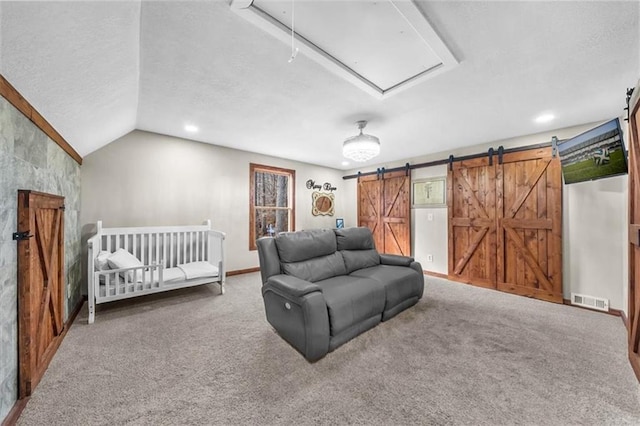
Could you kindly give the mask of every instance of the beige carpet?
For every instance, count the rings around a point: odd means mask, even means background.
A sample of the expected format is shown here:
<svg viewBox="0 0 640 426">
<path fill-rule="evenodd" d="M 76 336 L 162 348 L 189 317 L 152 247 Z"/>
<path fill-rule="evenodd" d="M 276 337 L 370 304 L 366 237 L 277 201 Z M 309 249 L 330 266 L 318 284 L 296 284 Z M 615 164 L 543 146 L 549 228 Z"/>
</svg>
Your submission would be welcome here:
<svg viewBox="0 0 640 426">
<path fill-rule="evenodd" d="M 86 308 L 71 329 L 18 423 L 27 425 L 144 424 L 152 425 L 203 424 L 488 424 L 492 425 L 513 424 L 640 424 L 637 384 L 626 358 L 626 333 L 619 318 L 427 277 L 425 297 L 416 306 L 356 338 L 312 365 L 274 333 L 264 318 L 258 273 L 229 277 L 226 295 L 218 295 L 217 285 L 206 286 L 99 307 L 95 325 L 86 325 Z"/>
</svg>

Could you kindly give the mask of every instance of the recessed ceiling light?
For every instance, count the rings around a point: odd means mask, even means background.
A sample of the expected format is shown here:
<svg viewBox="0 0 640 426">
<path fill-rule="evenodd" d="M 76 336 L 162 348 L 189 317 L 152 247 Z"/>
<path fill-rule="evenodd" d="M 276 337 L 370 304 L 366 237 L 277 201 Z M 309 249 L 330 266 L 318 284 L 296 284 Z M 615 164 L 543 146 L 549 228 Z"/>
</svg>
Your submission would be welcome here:
<svg viewBox="0 0 640 426">
<path fill-rule="evenodd" d="M 185 125 L 184 129 L 188 132 L 193 133 L 197 132 L 199 130 L 197 126 L 193 125 Z"/>
<path fill-rule="evenodd" d="M 342 164 L 342 166 L 348 166 L 350 163 L 348 161 L 344 161 L 340 164 Z"/>
<path fill-rule="evenodd" d="M 546 123 L 551 121 L 556 117 L 552 114 L 550 114 L 546 113 L 548 114 L 543 114 L 537 117 L 535 120 L 538 123 Z"/>
</svg>

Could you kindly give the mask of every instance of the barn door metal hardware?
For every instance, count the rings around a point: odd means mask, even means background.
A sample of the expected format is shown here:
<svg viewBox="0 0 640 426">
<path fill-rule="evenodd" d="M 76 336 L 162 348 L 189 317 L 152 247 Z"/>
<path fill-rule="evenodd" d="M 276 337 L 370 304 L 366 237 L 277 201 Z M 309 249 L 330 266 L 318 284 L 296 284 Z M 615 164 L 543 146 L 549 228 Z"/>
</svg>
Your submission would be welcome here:
<svg viewBox="0 0 640 426">
<path fill-rule="evenodd" d="M 410 174 L 410 164 L 407 162 L 405 165 L 405 175 L 408 177 Z"/>
<path fill-rule="evenodd" d="M 12 235 L 13 240 L 19 241 L 26 240 L 34 236 L 32 235 L 30 235 L 30 231 L 25 231 L 23 232 L 14 232 Z"/>
<path fill-rule="evenodd" d="M 627 106 L 623 109 L 627 112 L 627 116 L 624 120 L 628 122 L 630 118 L 630 102 L 632 95 L 634 91 L 634 88 L 627 88 L 626 95 L 626 102 Z"/>
<path fill-rule="evenodd" d="M 493 164 L 493 159 L 494 151 L 493 147 L 490 147 L 488 151 L 489 166 L 492 166 Z"/>
<path fill-rule="evenodd" d="M 453 167 L 454 157 L 453 155 L 450 155 L 448 159 L 449 167 L 449 171 L 453 171 Z"/>
<path fill-rule="evenodd" d="M 557 143 L 558 145 L 558 140 L 556 136 L 553 136 L 552 139 L 551 143 L 552 149 L 552 157 L 555 158 L 558 154 L 558 148 Z"/>
<path fill-rule="evenodd" d="M 504 148 L 502 145 L 498 147 L 498 164 L 500 165 L 504 164 L 503 163 Z"/>
</svg>

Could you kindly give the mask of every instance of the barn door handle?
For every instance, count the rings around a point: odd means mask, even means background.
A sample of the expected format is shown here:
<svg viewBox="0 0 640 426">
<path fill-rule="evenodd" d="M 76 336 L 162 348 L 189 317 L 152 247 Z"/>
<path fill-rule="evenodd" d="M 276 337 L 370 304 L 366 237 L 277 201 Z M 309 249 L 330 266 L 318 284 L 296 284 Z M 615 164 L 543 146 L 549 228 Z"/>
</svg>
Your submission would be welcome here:
<svg viewBox="0 0 640 426">
<path fill-rule="evenodd" d="M 30 231 L 25 231 L 23 232 L 14 232 L 13 235 L 13 240 L 22 241 L 30 238 L 34 236 L 29 234 Z"/>
</svg>

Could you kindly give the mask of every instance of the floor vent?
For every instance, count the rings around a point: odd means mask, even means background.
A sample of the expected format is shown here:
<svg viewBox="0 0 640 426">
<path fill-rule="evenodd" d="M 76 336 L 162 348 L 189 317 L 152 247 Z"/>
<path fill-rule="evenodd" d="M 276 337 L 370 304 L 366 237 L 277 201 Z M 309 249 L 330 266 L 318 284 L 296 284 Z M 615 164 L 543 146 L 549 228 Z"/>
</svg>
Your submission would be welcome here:
<svg viewBox="0 0 640 426">
<path fill-rule="evenodd" d="M 587 308 L 592 309 L 608 312 L 609 308 L 609 303 L 608 299 L 601 298 L 579 294 L 573 293 L 571 295 L 571 304 Z"/>
</svg>

